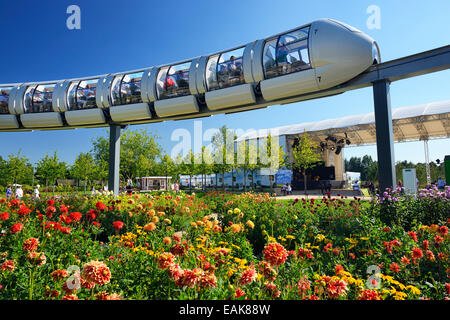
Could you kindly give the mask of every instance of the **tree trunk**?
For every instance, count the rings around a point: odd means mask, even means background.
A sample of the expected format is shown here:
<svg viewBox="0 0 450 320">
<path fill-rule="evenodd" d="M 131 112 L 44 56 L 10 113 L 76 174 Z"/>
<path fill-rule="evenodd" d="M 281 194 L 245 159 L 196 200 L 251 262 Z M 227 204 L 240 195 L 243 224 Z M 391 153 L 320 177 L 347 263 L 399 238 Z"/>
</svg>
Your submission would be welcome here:
<svg viewBox="0 0 450 320">
<path fill-rule="evenodd" d="M 223 169 L 222 174 L 222 185 L 223 191 L 225 191 L 224 176 L 225 172 Z"/>
<path fill-rule="evenodd" d="M 307 191 L 307 183 L 306 174 L 306 170 L 304 173 L 304 192 L 306 196 L 308 196 Z"/>
<path fill-rule="evenodd" d="M 244 192 L 248 191 L 247 190 L 246 186 L 247 180 L 247 171 L 248 170 L 244 169 Z"/>
</svg>

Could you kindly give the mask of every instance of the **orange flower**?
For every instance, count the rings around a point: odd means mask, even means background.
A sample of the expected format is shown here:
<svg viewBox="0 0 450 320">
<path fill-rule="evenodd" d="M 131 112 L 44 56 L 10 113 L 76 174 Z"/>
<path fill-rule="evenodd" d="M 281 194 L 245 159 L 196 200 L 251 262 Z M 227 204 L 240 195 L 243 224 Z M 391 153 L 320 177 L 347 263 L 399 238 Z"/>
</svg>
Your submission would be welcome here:
<svg viewBox="0 0 450 320">
<path fill-rule="evenodd" d="M 162 270 L 164 270 L 168 268 L 172 265 L 173 265 L 175 260 L 175 256 L 171 253 L 167 252 L 165 252 L 161 254 L 158 259 L 158 268 Z"/>
<path fill-rule="evenodd" d="M 104 285 L 110 282 L 111 274 L 110 270 L 104 262 L 98 261 L 93 260 L 83 266 L 82 276 L 87 282 L 94 283 L 98 285 Z"/>
<path fill-rule="evenodd" d="M 22 247 L 24 251 L 32 252 L 36 251 L 39 244 L 39 240 L 35 238 L 30 238 L 26 240 L 25 240 Z"/>
<path fill-rule="evenodd" d="M 171 238 L 170 237 L 166 237 L 163 239 L 163 243 L 165 243 L 167 245 L 171 244 Z"/>
<path fill-rule="evenodd" d="M 255 269 L 254 266 L 251 266 L 250 269 L 243 271 L 239 280 L 239 284 L 242 285 L 246 285 L 252 282 L 257 279 L 257 274 Z"/>
<path fill-rule="evenodd" d="M 265 246 L 264 251 L 263 249 L 264 260 L 268 261 L 271 265 L 277 266 L 283 264 L 286 260 L 288 256 L 288 253 L 286 249 L 280 244 L 275 242 L 276 243 L 269 243 L 269 244 Z"/>
<path fill-rule="evenodd" d="M 148 231 L 152 231 L 156 229 L 156 225 L 152 222 L 149 223 L 144 226 L 144 230 Z"/>
</svg>

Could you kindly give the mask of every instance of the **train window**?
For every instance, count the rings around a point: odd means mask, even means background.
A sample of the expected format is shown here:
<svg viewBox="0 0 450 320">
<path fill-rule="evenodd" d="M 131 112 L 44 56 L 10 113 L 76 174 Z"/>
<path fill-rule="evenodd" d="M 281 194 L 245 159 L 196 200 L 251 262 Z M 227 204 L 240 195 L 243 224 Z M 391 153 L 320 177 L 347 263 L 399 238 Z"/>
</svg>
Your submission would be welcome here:
<svg viewBox="0 0 450 320">
<path fill-rule="evenodd" d="M 113 101 L 113 105 L 121 105 L 121 89 L 120 91 L 121 84 L 123 77 L 123 75 L 115 77 L 111 85 L 111 92 Z"/>
<path fill-rule="evenodd" d="M 68 92 L 68 99 L 69 111 L 95 108 L 96 108 L 96 86 L 99 79 L 93 79 L 91 80 L 85 80 L 73 82 L 69 87 Z"/>
<path fill-rule="evenodd" d="M 122 104 L 142 103 L 141 92 L 141 80 L 144 72 L 138 72 L 131 74 L 125 75 L 122 80 L 121 89 L 121 94 L 122 94 L 121 98 Z"/>
<path fill-rule="evenodd" d="M 208 90 L 212 90 L 224 88 L 244 83 L 243 66 L 243 57 L 244 47 L 220 54 L 220 56 L 213 56 L 208 60 L 206 77 L 208 86 Z"/>
<path fill-rule="evenodd" d="M 182 64 L 174 65 L 168 68 L 162 68 L 158 74 L 157 85 L 159 99 L 164 99 L 171 98 L 188 95 L 190 94 L 189 87 L 189 71 L 191 62 L 187 62 Z"/>
<path fill-rule="evenodd" d="M 205 77 L 206 75 L 206 81 L 208 90 L 213 90 L 218 88 L 217 75 L 217 64 L 220 55 L 215 55 L 210 57 L 209 58 L 206 67 L 206 71 Z"/>
<path fill-rule="evenodd" d="M 263 62 L 265 77 L 266 79 L 303 70 L 310 68 L 310 63 L 308 51 L 308 42 L 309 26 L 280 36 L 266 41 L 263 54 Z"/>
<path fill-rule="evenodd" d="M 55 84 L 51 84 L 49 85 L 42 85 L 32 86 L 28 88 L 25 93 L 25 105 L 24 112 L 28 113 L 53 112 L 52 99 L 53 95 L 53 91 L 55 87 Z"/>
<path fill-rule="evenodd" d="M 12 89 L 12 87 L 4 87 L 0 88 L 0 114 L 5 114 L 9 113 L 8 105 L 9 101 L 9 96 Z"/>
</svg>

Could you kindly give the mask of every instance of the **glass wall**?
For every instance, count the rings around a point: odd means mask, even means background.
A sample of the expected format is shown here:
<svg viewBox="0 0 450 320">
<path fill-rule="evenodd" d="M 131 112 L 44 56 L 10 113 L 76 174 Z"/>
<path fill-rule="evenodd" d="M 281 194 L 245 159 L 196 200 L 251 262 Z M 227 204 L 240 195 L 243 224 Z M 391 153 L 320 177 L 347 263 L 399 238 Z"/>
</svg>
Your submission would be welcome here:
<svg viewBox="0 0 450 320">
<path fill-rule="evenodd" d="M 304 70 L 310 68 L 310 63 L 308 49 L 308 44 L 309 26 L 278 36 L 278 37 L 266 40 L 263 55 L 263 64 L 265 77 L 266 79 Z"/>
<path fill-rule="evenodd" d="M 206 78 L 208 91 L 220 89 L 245 83 L 243 71 L 243 57 L 244 47 L 241 48 L 237 49 L 212 56 L 209 59 L 206 68 Z"/>
<path fill-rule="evenodd" d="M 55 84 L 50 84 L 48 85 L 42 85 L 32 86 L 28 87 L 25 93 L 24 108 L 24 112 L 27 113 L 53 112 L 52 100 L 54 88 L 55 88 Z"/>
<path fill-rule="evenodd" d="M 157 79 L 157 83 L 158 99 L 165 99 L 188 95 L 190 94 L 189 87 L 189 72 L 191 61 L 186 63 L 180 64 L 162 68 L 159 72 Z"/>
<path fill-rule="evenodd" d="M 99 79 L 91 79 L 87 80 L 75 81 L 70 84 L 68 91 L 68 102 L 69 110 L 80 110 L 87 109 L 96 108 L 96 86 Z"/>
<path fill-rule="evenodd" d="M 111 92 L 114 103 L 114 105 L 120 105 L 136 103 L 142 103 L 141 92 L 141 83 L 143 72 L 138 72 L 136 73 L 128 74 L 117 76 L 114 80 L 111 87 Z"/>
<path fill-rule="evenodd" d="M 14 87 L 3 87 L 1 88 L 0 89 L 0 114 L 8 114 L 9 112 L 8 105 L 9 101 L 9 97 L 10 93 L 13 88 Z"/>
</svg>

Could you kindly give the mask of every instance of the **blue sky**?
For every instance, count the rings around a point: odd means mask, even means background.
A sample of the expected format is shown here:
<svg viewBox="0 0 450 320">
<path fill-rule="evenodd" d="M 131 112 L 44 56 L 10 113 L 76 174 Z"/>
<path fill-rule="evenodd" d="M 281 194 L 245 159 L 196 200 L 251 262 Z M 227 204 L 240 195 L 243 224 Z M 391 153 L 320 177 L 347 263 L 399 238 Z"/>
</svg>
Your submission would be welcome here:
<svg viewBox="0 0 450 320">
<path fill-rule="evenodd" d="M 73 0 L 43 1 L 0 1 L 0 27 L 2 38 L 0 83 L 56 80 L 130 70 L 178 61 L 237 46 L 290 29 L 323 17 L 333 18 L 354 26 L 377 40 L 384 61 L 450 44 L 450 24 L 448 20 L 450 0 L 434 1 L 362 1 L 230 0 L 226 2 L 200 0 L 184 1 L 156 1 L 142 0 L 114 1 L 110 0 L 82 1 Z M 373 111 L 372 89 L 366 88 L 333 97 L 229 115 L 218 115 L 202 120 L 203 129 L 218 128 L 225 124 L 231 128 L 258 129 L 340 117 Z M 34 163 L 46 154 L 57 150 L 61 160 L 72 163 L 78 153 L 90 151 L 92 138 L 106 135 L 106 128 L 15 133 L 0 133 L 0 155 L 4 157 L 19 150 Z M 449 99 L 450 71 L 441 72 L 393 83 L 391 87 L 392 108 L 421 104 Z M 130 129 L 146 128 L 162 137 L 160 143 L 169 152 L 176 143 L 170 140 L 171 133 L 179 127 L 193 131 L 194 119 L 135 126 Z M 395 160 L 424 161 L 423 142 L 395 144 Z M 81 30 L 69 30 L 66 26 L 67 6 L 77 4 L 81 10 Z M 430 158 L 434 160 L 450 153 L 450 139 L 430 141 Z M 369 30 L 366 24 L 369 14 L 365 12 L 369 5 L 377 5 L 381 11 L 381 29 Z M 370 155 L 376 159 L 376 146 L 345 149 L 344 157 Z"/>
</svg>

